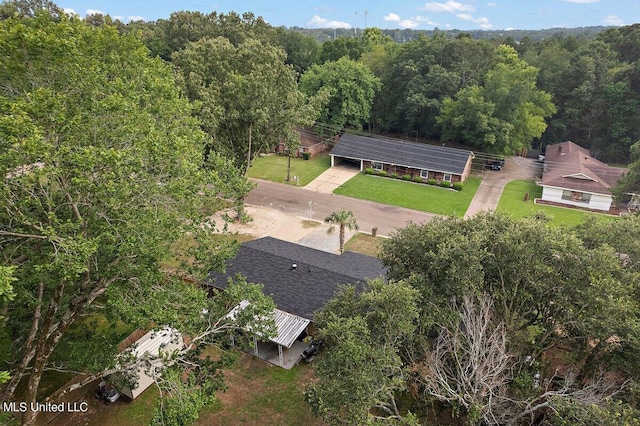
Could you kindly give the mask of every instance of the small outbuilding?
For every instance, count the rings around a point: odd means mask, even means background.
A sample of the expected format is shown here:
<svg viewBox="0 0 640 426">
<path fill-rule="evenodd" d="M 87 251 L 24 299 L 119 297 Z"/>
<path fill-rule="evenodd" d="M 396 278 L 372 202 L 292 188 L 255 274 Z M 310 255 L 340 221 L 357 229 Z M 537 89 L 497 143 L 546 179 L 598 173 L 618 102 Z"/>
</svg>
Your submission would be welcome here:
<svg viewBox="0 0 640 426">
<path fill-rule="evenodd" d="M 439 182 L 446 181 L 452 183 L 464 181 L 470 175 L 474 155 L 471 151 L 447 147 L 380 137 L 358 135 L 345 133 L 339 139 L 334 147 L 330 152 L 331 167 L 342 163 L 351 163 L 357 165 L 361 171 L 370 168 L 379 171 L 383 170 L 389 174 L 408 175 L 413 179 L 420 176 L 423 180 L 434 179 Z"/>
<path fill-rule="evenodd" d="M 135 387 L 119 389 L 121 393 L 131 399 L 135 399 L 154 383 L 153 370 L 162 368 L 164 361 L 163 356 L 182 350 L 185 346 L 182 336 L 177 330 L 167 327 L 158 330 L 154 330 L 146 333 L 134 343 L 133 354 L 138 361 L 145 360 L 136 367 L 135 374 L 137 383 Z"/>
</svg>

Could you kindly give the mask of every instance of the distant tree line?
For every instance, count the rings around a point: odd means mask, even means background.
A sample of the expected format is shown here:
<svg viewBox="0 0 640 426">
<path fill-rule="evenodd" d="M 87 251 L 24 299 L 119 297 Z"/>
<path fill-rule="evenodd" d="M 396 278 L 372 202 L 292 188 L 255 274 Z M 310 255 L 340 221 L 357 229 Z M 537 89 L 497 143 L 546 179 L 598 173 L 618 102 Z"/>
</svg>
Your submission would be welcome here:
<svg viewBox="0 0 640 426">
<path fill-rule="evenodd" d="M 640 120 L 636 119 L 640 109 L 639 66 L 640 24 L 622 27 L 595 27 L 533 31 L 434 31 L 362 29 L 331 29 L 313 30 L 297 28 L 272 27 L 261 18 L 249 13 L 241 15 L 182 11 L 154 22 L 132 22 L 126 25 L 98 15 L 89 16 L 87 20 L 95 25 L 114 24 L 123 32 L 138 34 L 153 54 L 169 61 L 189 44 L 205 38 L 223 37 L 234 44 L 251 38 L 285 50 L 284 60 L 301 78 L 307 70 L 345 57 L 367 67 L 379 82 L 379 88 L 371 105 L 364 105 L 365 114 L 358 114 L 358 123 L 331 120 L 329 116 L 337 112 L 329 108 L 322 119 L 337 125 L 342 124 L 374 132 L 386 132 L 399 135 L 417 134 L 422 138 L 460 142 L 481 150 L 510 153 L 529 147 L 539 147 L 565 140 L 571 140 L 591 150 L 594 156 L 605 161 L 627 164 L 631 159 L 631 146 L 640 139 Z M 510 46 L 517 54 L 517 66 L 510 71 L 502 67 L 502 76 L 497 76 L 496 66 L 505 61 L 504 50 L 497 50 L 500 45 Z M 523 92 L 513 86 L 523 75 L 532 84 Z M 498 82 L 514 89 L 502 97 Z M 529 122 L 525 129 L 512 128 L 524 120 Z M 459 122 L 462 115 L 467 121 Z"/>
</svg>

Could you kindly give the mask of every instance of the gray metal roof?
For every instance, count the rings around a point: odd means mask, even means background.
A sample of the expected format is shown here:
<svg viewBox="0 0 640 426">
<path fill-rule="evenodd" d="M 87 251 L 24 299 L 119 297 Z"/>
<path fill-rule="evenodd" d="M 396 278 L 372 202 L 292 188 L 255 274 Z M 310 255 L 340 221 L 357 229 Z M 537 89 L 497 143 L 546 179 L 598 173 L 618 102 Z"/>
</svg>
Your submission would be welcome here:
<svg viewBox="0 0 640 426">
<path fill-rule="evenodd" d="M 279 309 L 275 309 L 273 313 L 273 317 L 276 328 L 276 336 L 270 339 L 274 343 L 290 348 L 296 340 L 305 329 L 310 322 L 310 320 L 285 312 Z M 242 300 L 239 304 L 232 309 L 226 316 L 235 319 L 238 311 L 246 308 L 250 302 L 246 300 Z"/>
<path fill-rule="evenodd" d="M 269 237 L 245 242 L 240 248 L 235 258 L 228 261 L 225 273 L 211 272 L 207 280 L 208 285 L 223 289 L 227 287 L 227 279 L 241 273 L 250 282 L 263 284 L 265 294 L 272 296 L 278 309 L 311 320 L 315 311 L 321 308 L 333 297 L 338 285 L 343 284 L 363 285 L 366 280 L 386 276 L 386 269 L 378 259 L 353 252 L 347 252 L 341 255 L 334 254 Z M 293 264 L 298 265 L 294 270 Z"/>
<path fill-rule="evenodd" d="M 418 169 L 462 175 L 472 154 L 471 151 L 439 146 L 378 137 L 362 136 L 344 133 L 340 138 L 335 146 L 331 151 L 330 155 L 352 159 L 379 162 Z"/>
</svg>

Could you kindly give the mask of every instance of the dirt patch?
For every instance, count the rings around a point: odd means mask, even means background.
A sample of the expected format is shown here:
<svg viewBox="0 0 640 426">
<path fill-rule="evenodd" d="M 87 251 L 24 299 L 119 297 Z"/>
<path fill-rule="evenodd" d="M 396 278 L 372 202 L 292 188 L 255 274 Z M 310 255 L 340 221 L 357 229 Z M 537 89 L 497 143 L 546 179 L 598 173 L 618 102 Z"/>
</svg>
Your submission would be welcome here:
<svg viewBox="0 0 640 426">
<path fill-rule="evenodd" d="M 274 210 L 257 206 L 246 206 L 245 210 L 247 214 L 252 220 L 246 223 L 228 223 L 226 227 L 228 232 L 250 235 L 256 238 L 260 238 L 269 236 L 286 241 L 292 242 L 296 242 L 303 238 L 316 229 L 322 223 Z M 223 224 L 222 215 L 230 212 L 220 212 L 212 218 L 219 228 Z"/>
<path fill-rule="evenodd" d="M 303 390 L 313 379 L 313 366 L 304 364 L 288 371 L 259 360 L 248 354 L 243 353 L 237 365 L 230 370 L 225 370 L 225 382 L 229 388 L 216 394 L 222 407 L 215 412 L 202 415 L 196 425 L 227 425 L 231 426 L 240 425 L 256 426 L 269 425 L 303 424 L 313 426 L 325 425 L 321 420 L 314 418 L 309 407 L 304 400 Z"/>
</svg>

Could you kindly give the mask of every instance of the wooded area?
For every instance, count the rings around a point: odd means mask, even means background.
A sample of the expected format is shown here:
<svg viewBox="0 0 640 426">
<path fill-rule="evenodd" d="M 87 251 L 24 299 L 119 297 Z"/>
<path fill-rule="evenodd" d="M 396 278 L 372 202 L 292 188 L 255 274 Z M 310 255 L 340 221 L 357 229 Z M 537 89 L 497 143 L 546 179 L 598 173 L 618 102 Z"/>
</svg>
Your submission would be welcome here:
<svg viewBox="0 0 640 426">
<path fill-rule="evenodd" d="M 156 412 L 158 424 L 190 423 L 224 384 L 219 371 L 226 357 L 208 363 L 199 358 L 203 345 L 223 346 L 219 334 L 243 330 L 264 337 L 273 332 L 271 323 L 258 321 L 274 307 L 258 286 L 239 279 L 230 291 L 212 298 L 177 275 L 200 280 L 209 269 L 221 269 L 237 248 L 236 240 L 212 238 L 213 229 L 225 226 L 204 219 L 222 206 L 236 206 L 237 220 L 243 220 L 243 201 L 252 187 L 245 175 L 255 157 L 283 143 L 292 151 L 300 141 L 296 128 L 312 126 L 320 133 L 336 134 L 346 128 L 467 145 L 474 150 L 503 155 L 570 139 L 601 160 L 630 165 L 630 173 L 616 192 L 619 197 L 640 189 L 640 24 L 603 30 L 592 37 L 555 35 L 544 39 L 500 37 L 479 40 L 464 32 L 449 38 L 439 31 L 399 43 L 377 28 L 367 28 L 362 34 L 319 42 L 299 31 L 272 27 L 254 14 L 178 12 L 161 21 L 122 23 L 107 16 L 69 17 L 50 1 L 20 0 L 0 4 L 0 300 L 0 379 L 3 401 L 14 400 L 18 391 L 26 402 L 37 401 L 43 373 L 48 369 L 100 373 L 115 367 L 118 335 L 89 333 L 97 313 L 110 328 L 119 323 L 142 328 L 168 324 L 194 337 L 190 353 L 179 353 L 159 385 L 166 394 Z M 307 394 L 316 413 L 331 423 L 374 421 L 420 422 L 432 412 L 472 423 L 523 424 L 540 417 L 549 424 L 594 423 L 596 418 L 638 420 L 639 335 L 640 227 L 637 216 L 609 223 L 590 222 L 573 231 L 549 229 L 541 217 L 517 221 L 501 216 L 485 215 L 469 220 L 438 220 L 427 226 L 409 225 L 384 244 L 381 257 L 390 269 L 390 283 L 371 282 L 364 293 L 345 288 L 315 319 L 330 348 L 318 365 L 319 382 Z M 572 357 L 561 371 L 546 357 L 568 347 Z M 168 273 L 164 266 L 178 245 L 186 247 L 177 269 Z M 227 314 L 243 299 L 251 306 L 231 320 Z M 24 423 L 35 423 L 36 412 L 27 412 Z"/>
</svg>

